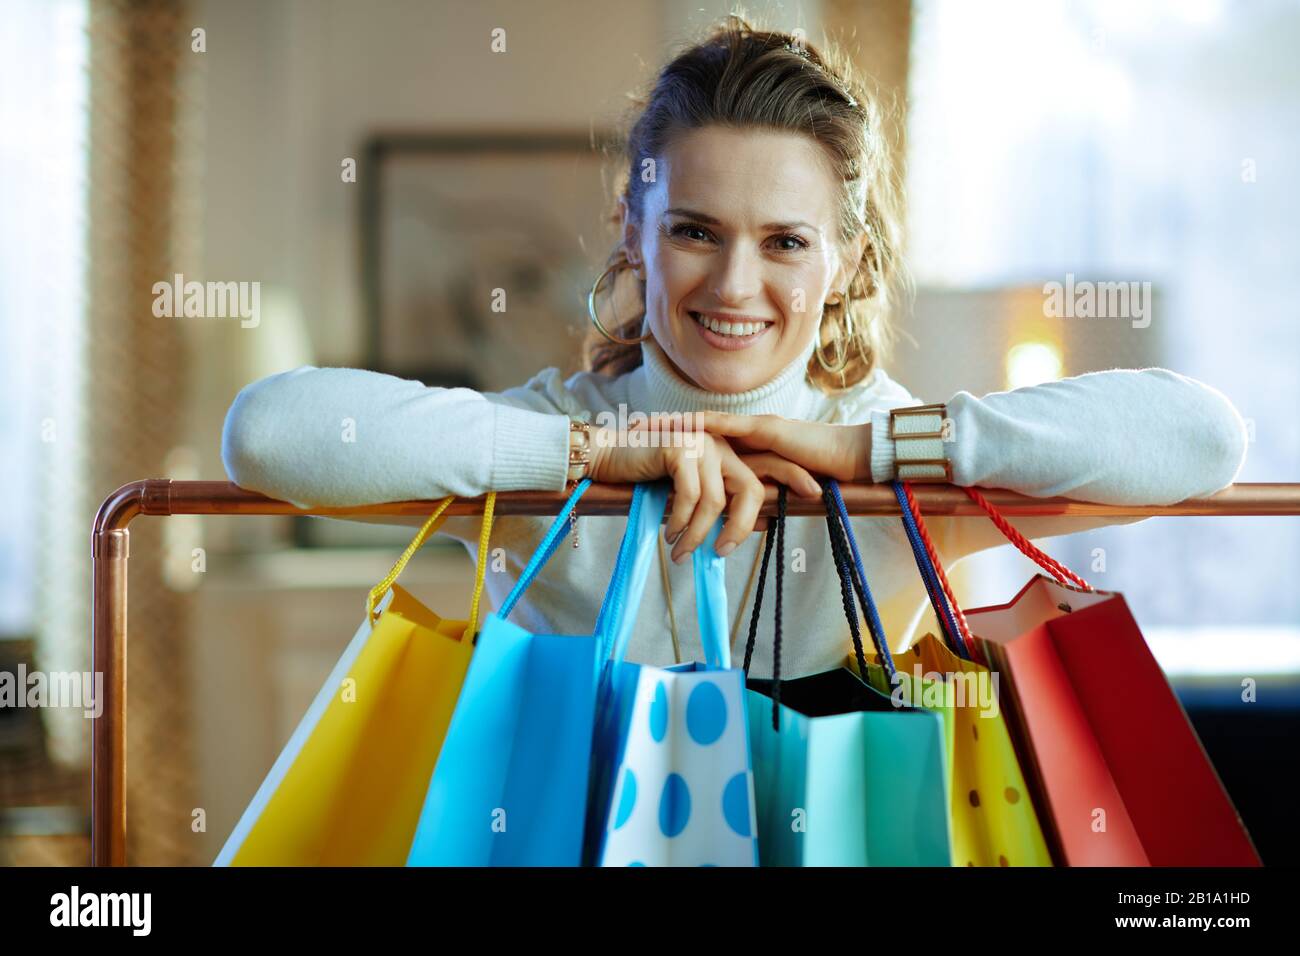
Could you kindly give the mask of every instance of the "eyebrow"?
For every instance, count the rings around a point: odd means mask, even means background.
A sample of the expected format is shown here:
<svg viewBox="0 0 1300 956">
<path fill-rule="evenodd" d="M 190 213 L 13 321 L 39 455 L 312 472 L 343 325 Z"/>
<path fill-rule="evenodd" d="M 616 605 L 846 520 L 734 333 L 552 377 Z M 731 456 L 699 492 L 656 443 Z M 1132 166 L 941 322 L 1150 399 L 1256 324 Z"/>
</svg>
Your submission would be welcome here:
<svg viewBox="0 0 1300 956">
<path fill-rule="evenodd" d="M 722 225 L 721 221 L 715 217 L 702 212 L 681 207 L 674 207 L 665 211 L 664 216 L 676 215 L 697 220 L 703 223 L 711 225 Z M 790 230 L 803 226 L 815 232 L 821 231 L 815 226 L 805 221 L 792 221 L 790 222 L 772 222 L 764 224 L 760 228 L 764 230 Z"/>
</svg>

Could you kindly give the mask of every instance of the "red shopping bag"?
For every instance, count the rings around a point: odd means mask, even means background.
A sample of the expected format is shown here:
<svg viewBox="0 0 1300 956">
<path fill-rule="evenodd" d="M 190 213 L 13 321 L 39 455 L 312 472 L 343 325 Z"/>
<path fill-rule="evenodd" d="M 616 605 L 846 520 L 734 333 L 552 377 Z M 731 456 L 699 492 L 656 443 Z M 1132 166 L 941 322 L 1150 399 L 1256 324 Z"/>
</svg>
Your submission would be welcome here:
<svg viewBox="0 0 1300 956">
<path fill-rule="evenodd" d="M 1260 866 L 1262 861 L 1182 707 L 1146 643 L 1122 595 L 1093 589 L 1024 538 L 974 489 L 965 489 L 1015 545 L 1054 576 L 1036 575 L 1009 603 L 955 613 L 964 640 L 1002 677 L 1003 703 L 1030 783 L 1044 807 L 1053 849 L 1062 864 L 1076 866 Z M 909 507 L 919 526 L 923 520 L 909 491 Z M 927 542 L 930 557 L 944 579 L 938 560 Z"/>
</svg>

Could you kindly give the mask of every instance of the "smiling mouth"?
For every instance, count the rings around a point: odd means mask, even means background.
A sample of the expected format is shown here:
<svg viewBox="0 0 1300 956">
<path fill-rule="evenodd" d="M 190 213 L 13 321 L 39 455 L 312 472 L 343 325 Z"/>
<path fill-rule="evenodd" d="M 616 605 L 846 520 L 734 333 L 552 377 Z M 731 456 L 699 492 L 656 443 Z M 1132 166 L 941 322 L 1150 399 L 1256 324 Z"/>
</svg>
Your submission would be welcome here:
<svg viewBox="0 0 1300 956">
<path fill-rule="evenodd" d="M 693 321 L 717 335 L 727 338 L 746 339 L 758 335 L 774 323 L 766 321 L 725 321 L 696 311 L 687 311 Z"/>
</svg>

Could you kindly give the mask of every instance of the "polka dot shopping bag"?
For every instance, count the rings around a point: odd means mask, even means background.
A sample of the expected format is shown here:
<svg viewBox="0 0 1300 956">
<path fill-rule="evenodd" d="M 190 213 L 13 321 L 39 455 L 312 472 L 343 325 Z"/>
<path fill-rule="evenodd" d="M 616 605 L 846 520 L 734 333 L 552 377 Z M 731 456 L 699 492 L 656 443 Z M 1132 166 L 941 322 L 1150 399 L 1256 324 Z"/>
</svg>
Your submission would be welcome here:
<svg viewBox="0 0 1300 956">
<path fill-rule="evenodd" d="M 669 495 L 667 483 L 647 484 L 634 507 L 596 633 L 607 636 L 609 652 L 599 686 L 586 862 L 604 866 L 756 866 L 758 857 L 754 828 L 754 797 L 742 670 L 731 666 L 726 624 L 725 563 L 712 548 L 722 524 L 720 519 L 693 555 L 699 627 L 706 661 L 658 668 L 624 660 Z"/>
</svg>

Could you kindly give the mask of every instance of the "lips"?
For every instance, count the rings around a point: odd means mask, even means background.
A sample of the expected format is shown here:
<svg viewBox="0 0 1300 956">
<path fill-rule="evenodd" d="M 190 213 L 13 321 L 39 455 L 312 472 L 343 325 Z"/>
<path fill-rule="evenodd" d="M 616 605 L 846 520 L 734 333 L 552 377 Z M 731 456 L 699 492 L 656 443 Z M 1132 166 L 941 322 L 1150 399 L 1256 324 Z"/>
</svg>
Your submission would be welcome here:
<svg viewBox="0 0 1300 956">
<path fill-rule="evenodd" d="M 720 336 L 741 338 L 756 335 L 772 324 L 771 320 L 751 316 L 722 313 L 690 311 L 688 313 L 695 322 Z"/>
<path fill-rule="evenodd" d="M 721 351 L 734 351 L 750 348 L 765 337 L 774 324 L 772 321 L 743 316 L 727 316 L 723 314 L 688 311 L 693 326 L 707 344 Z"/>
</svg>

